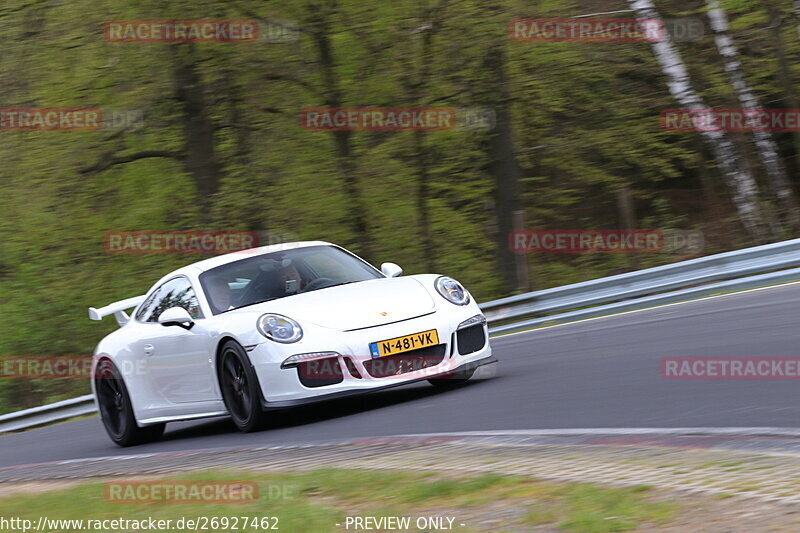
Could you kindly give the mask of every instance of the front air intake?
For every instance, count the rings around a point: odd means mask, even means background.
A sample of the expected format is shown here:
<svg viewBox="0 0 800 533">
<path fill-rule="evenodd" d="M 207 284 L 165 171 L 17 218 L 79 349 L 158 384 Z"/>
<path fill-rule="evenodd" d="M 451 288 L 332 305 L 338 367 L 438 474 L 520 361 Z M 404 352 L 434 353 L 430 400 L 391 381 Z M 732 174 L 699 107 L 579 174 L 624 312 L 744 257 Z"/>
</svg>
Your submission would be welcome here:
<svg viewBox="0 0 800 533">
<path fill-rule="evenodd" d="M 458 351 L 460 355 L 467 355 L 481 350 L 486 345 L 486 336 L 484 326 L 483 324 L 477 324 L 457 331 L 456 337 L 457 341 Z"/>
<path fill-rule="evenodd" d="M 301 384 L 306 387 L 313 388 L 341 383 L 344 379 L 340 365 L 337 357 L 315 360 L 299 363 L 297 367 L 298 378 Z"/>
<path fill-rule="evenodd" d="M 398 354 L 371 359 L 363 362 L 363 366 L 372 377 L 381 378 L 400 375 L 435 366 L 441 363 L 444 359 L 446 348 L 445 343 L 433 346 L 427 347 Z"/>
</svg>

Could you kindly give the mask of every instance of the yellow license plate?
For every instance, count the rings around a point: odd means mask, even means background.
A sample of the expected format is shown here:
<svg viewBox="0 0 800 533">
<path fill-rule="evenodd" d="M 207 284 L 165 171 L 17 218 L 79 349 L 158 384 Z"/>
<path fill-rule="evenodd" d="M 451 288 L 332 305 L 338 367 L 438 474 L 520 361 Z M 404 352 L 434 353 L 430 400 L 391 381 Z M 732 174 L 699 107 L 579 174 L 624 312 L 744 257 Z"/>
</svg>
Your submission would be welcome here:
<svg viewBox="0 0 800 533">
<path fill-rule="evenodd" d="M 391 355 L 439 344 L 438 334 L 436 329 L 372 343 L 370 345 L 371 357 L 374 358 Z"/>
</svg>

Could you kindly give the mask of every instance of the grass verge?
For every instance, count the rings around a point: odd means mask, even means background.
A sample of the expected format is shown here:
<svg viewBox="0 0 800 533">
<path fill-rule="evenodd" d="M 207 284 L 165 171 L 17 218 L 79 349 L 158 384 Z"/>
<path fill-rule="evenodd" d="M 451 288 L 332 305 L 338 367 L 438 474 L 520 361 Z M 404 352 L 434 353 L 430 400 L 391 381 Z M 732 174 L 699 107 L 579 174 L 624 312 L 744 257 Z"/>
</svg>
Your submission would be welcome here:
<svg viewBox="0 0 800 533">
<path fill-rule="evenodd" d="M 305 532 L 354 531 L 353 517 L 410 517 L 409 528 L 374 527 L 359 531 L 429 531 L 445 525 L 450 530 L 466 533 L 474 531 L 556 531 L 600 533 L 638 529 L 649 531 L 672 520 L 680 506 L 658 500 L 648 487 L 610 488 L 587 484 L 545 482 L 522 476 L 474 475 L 470 476 L 430 472 L 324 469 L 300 473 L 248 473 L 236 471 L 209 471 L 158 479 L 113 480 L 80 484 L 52 491 L 45 484 L 33 493 L 17 493 L 0 499 L 0 516 L 26 519 L 37 525 L 41 516 L 51 520 L 84 520 L 83 527 L 62 523 L 44 530 L 73 531 L 99 530 L 88 526 L 87 520 L 112 520 L 172 519 L 172 526 L 157 531 L 207 530 L 212 531 L 268 531 L 275 524 L 278 531 Z M 239 503 L 216 503 L 216 497 L 198 499 L 198 503 L 157 502 L 149 503 L 112 501 L 108 483 L 123 484 L 130 481 L 147 481 L 146 492 L 136 492 L 135 497 L 152 497 L 154 486 L 164 486 L 172 483 L 242 481 L 256 483 L 255 498 Z M 208 522 L 206 527 L 178 527 L 178 519 L 217 518 L 217 522 Z M 103 527 L 105 531 L 134 531 L 130 523 L 121 528 Z M 131 490 L 115 493 L 132 495 Z M 440 520 L 435 522 L 426 521 L 432 517 Z M 264 521 L 264 516 L 278 519 Z M 238 519 L 234 530 L 233 519 Z"/>
</svg>

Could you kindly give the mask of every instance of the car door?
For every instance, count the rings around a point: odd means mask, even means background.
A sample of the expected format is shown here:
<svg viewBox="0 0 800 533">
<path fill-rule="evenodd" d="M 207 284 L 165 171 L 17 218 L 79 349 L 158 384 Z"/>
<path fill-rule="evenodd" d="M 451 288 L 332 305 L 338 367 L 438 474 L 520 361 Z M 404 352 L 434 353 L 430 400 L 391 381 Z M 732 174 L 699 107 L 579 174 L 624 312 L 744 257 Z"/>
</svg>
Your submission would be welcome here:
<svg viewBox="0 0 800 533">
<path fill-rule="evenodd" d="M 180 276 L 163 283 L 144 304 L 137 313 L 141 334 L 135 348 L 144 360 L 149 382 L 154 392 L 170 403 L 201 402 L 220 399 L 211 360 L 212 341 L 203 325 L 205 321 L 192 285 L 188 278 Z M 166 310 L 173 307 L 185 308 L 196 322 L 190 330 L 178 326 L 164 326 L 158 323 L 158 317 Z"/>
</svg>

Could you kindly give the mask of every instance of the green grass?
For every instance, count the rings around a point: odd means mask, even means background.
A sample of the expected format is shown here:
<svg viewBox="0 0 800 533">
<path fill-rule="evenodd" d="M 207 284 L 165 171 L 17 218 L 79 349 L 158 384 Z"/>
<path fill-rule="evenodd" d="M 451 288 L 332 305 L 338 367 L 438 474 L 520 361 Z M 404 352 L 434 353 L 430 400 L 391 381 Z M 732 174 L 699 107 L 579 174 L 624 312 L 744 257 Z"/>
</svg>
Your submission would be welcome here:
<svg viewBox="0 0 800 533">
<path fill-rule="evenodd" d="M 645 501 L 644 495 L 649 489 L 642 487 L 612 490 L 593 486 L 584 485 L 568 487 L 565 491 L 568 517 L 558 525 L 565 530 L 592 533 L 606 533 L 632 530 L 642 523 L 659 523 L 669 520 L 676 508 L 669 503 Z"/>
<path fill-rule="evenodd" d="M 36 523 L 41 515 L 53 519 L 170 519 L 206 517 L 278 517 L 279 531 L 308 532 L 331 532 L 344 530 L 343 522 L 347 516 L 449 516 L 455 518 L 454 529 L 464 533 L 481 530 L 480 521 L 496 517 L 498 505 L 513 512 L 501 524 L 503 530 L 520 531 L 536 524 L 546 524 L 564 531 L 594 533 L 621 531 L 669 521 L 677 509 L 675 505 L 652 501 L 648 487 L 621 489 L 591 485 L 542 482 L 524 476 L 473 475 L 469 476 L 429 472 L 324 469 L 301 473 L 248 473 L 232 471 L 208 471 L 161 479 L 175 481 L 253 481 L 259 486 L 257 501 L 234 504 L 212 503 L 122 503 L 106 501 L 103 482 L 84 483 L 70 488 L 32 494 L 19 494 L 0 499 L 0 516 L 29 519 Z M 257 527 L 247 527 L 238 531 L 265 531 Z"/>
</svg>

